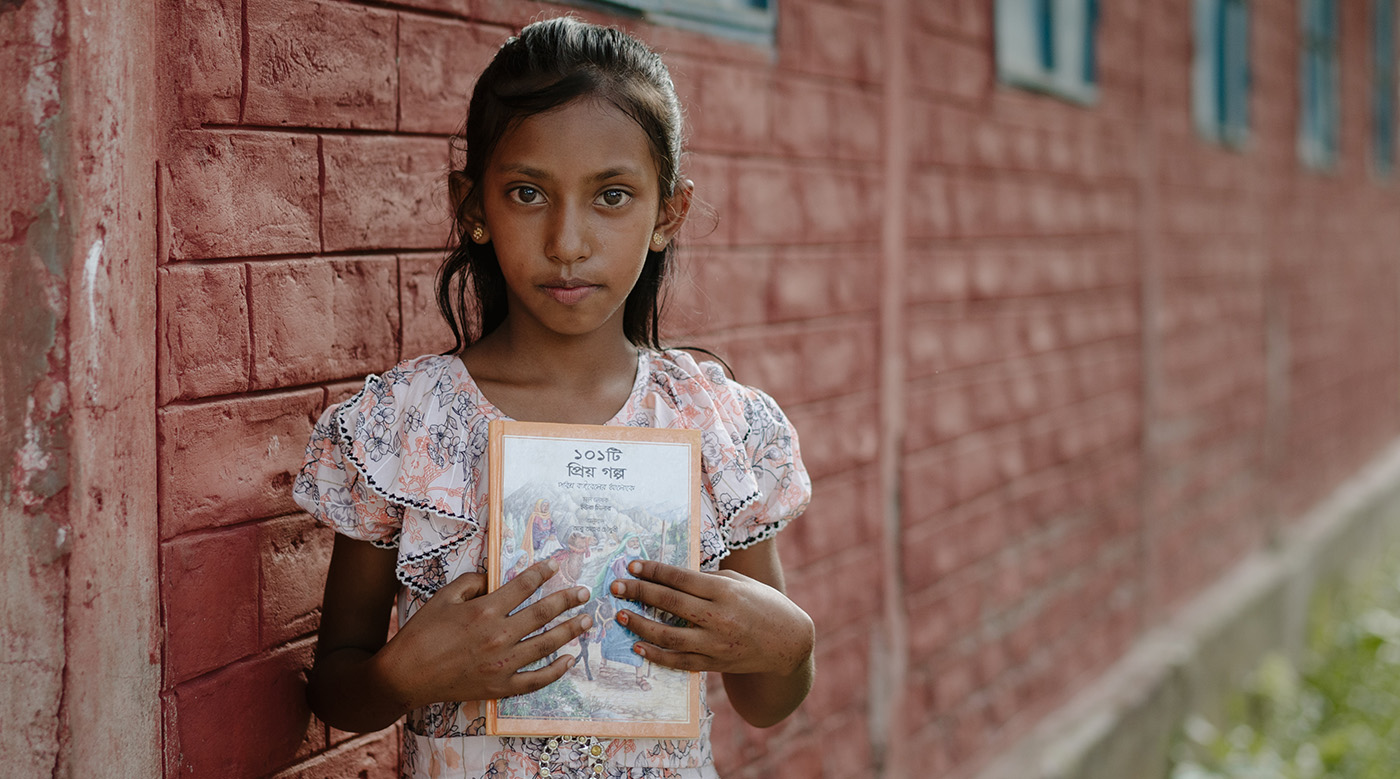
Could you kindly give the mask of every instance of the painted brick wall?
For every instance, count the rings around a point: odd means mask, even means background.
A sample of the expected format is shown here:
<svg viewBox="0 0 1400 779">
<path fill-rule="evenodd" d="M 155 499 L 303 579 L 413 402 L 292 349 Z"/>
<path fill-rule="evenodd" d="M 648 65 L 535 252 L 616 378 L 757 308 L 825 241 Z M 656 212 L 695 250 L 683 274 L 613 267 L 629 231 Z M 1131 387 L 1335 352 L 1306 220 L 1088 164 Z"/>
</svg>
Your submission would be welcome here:
<svg viewBox="0 0 1400 779">
<path fill-rule="evenodd" d="M 669 320 L 675 340 L 716 349 L 745 381 L 768 389 L 797 422 L 818 495 L 808 515 L 780 536 L 791 592 L 819 624 L 818 687 L 790 722 L 766 732 L 743 727 L 717 694 L 716 757 L 727 778 L 965 775 L 1111 662 L 1137 637 L 1318 498 L 1400 431 L 1399 191 L 1369 172 L 1367 8 L 1344 7 L 1342 161 L 1330 174 L 1301 170 L 1295 150 L 1298 17 L 1290 4 L 1254 4 L 1252 140 L 1242 153 L 1201 141 L 1190 126 L 1190 1 L 1103 3 L 1099 104 L 1087 109 L 995 83 L 990 0 L 784 0 L 772 51 L 644 25 L 635 30 L 667 53 L 692 125 L 688 174 L 712 212 L 690 224 Z M 313 419 L 371 372 L 448 345 L 431 301 L 434 266 L 447 236 L 442 172 L 475 75 L 512 28 L 561 6 L 508 0 L 162 0 L 161 112 L 169 132 L 161 155 L 157 346 L 166 775 L 173 777 L 387 777 L 395 774 L 396 734 L 346 735 L 313 719 L 301 696 L 331 537 L 294 509 L 288 490 Z M 886 522 L 881 467 L 898 474 L 897 521 Z M 902 311 L 901 339 L 881 337 L 881 313 Z M 898 427 L 881 427 L 881 402 L 903 398 Z M 891 359 L 906 378 L 893 394 L 880 382 Z M 899 172 L 909 189 L 891 203 L 884 183 Z M 898 224 L 900 257 L 891 257 L 888 224 Z M 885 669 L 908 665 L 894 689 Z M 871 638 L 905 635 L 893 648 Z"/>
<path fill-rule="evenodd" d="M 910 270 L 902 516 L 905 611 L 908 620 L 907 775 L 944 775 L 972 763 L 1121 652 L 1136 632 L 1142 584 L 1134 574 L 1141 526 L 1137 494 L 1142 480 L 1141 293 L 1144 269 L 1137 256 L 1141 107 L 1137 4 L 1122 5 L 1103 15 L 1099 105 L 1091 111 L 994 83 L 991 4 L 914 4 L 910 36 L 914 153 L 909 232 Z"/>
</svg>

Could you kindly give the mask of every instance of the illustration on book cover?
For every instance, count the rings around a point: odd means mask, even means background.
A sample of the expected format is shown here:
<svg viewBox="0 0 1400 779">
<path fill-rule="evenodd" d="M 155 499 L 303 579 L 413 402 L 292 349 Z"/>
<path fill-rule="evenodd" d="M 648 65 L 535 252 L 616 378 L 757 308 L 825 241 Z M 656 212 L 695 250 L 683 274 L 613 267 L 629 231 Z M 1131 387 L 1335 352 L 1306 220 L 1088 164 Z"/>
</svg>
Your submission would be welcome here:
<svg viewBox="0 0 1400 779">
<path fill-rule="evenodd" d="M 593 598 L 564 615 L 564 619 L 586 612 L 593 617 L 593 627 L 562 650 L 579 658 L 565 676 L 539 691 L 500 700 L 495 706 L 495 733 L 527 735 L 541 733 L 678 737 L 695 733 L 698 726 L 698 675 L 654 665 L 632 651 L 638 636 L 613 619 L 620 608 L 638 611 L 656 620 L 675 618 L 610 594 L 613 581 L 632 577 L 626 568 L 632 560 L 649 559 L 695 570 L 698 564 L 698 433 L 691 431 L 501 422 L 492 426 L 491 554 L 487 564 L 493 588 L 505 584 L 531 565 L 549 557 L 557 563 L 559 572 L 520 608 L 556 591 L 580 585 L 588 587 Z"/>
</svg>

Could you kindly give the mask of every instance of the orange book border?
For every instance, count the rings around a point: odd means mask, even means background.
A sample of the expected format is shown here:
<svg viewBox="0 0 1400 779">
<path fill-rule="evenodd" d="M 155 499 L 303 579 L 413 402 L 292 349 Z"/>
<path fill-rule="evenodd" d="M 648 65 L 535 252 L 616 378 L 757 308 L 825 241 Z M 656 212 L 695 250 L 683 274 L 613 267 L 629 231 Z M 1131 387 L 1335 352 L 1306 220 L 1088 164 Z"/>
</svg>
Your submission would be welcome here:
<svg viewBox="0 0 1400 779">
<path fill-rule="evenodd" d="M 490 424 L 488 448 L 488 485 L 487 574 L 488 592 L 499 588 L 501 572 L 499 568 L 504 474 L 502 464 L 503 436 L 563 438 L 590 441 L 626 441 L 683 444 L 689 446 L 691 453 L 689 558 L 691 570 L 699 570 L 699 532 L 701 517 L 701 434 L 698 430 L 528 422 L 512 420 L 492 420 Z M 510 719 L 508 729 L 502 732 L 498 718 L 498 699 L 486 701 L 486 734 L 500 736 L 590 736 L 620 738 L 698 738 L 700 729 L 699 672 L 689 672 L 689 720 L 684 722 L 607 722 L 571 719 Z"/>
</svg>

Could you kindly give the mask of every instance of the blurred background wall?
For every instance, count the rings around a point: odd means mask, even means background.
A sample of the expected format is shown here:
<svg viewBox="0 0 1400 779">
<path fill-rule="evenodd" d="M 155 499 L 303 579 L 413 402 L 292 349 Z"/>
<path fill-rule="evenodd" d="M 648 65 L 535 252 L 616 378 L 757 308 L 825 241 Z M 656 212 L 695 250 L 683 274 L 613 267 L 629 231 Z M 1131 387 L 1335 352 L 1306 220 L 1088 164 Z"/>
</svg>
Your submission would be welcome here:
<svg viewBox="0 0 1400 779">
<path fill-rule="evenodd" d="M 398 360 L 450 347 L 432 300 L 432 277 L 448 233 L 443 174 L 474 78 L 506 35 L 537 16 L 571 11 L 629 28 L 665 53 L 689 114 L 688 174 L 711 211 L 689 224 L 668 320 L 673 339 L 708 346 L 780 402 L 797 424 L 817 493 L 809 513 L 779 536 L 792 595 L 819 627 L 817 688 L 793 719 L 767 732 L 744 728 L 717 695 L 716 756 L 725 777 L 968 776 L 1106 670 L 1132 646 L 1374 458 L 1400 431 L 1400 172 L 1395 171 L 1393 2 L 1210 0 L 799 0 L 665 4 L 644 20 L 616 4 L 568 5 L 507 0 L 162 0 L 141 13 L 64 0 L 0 1 L 0 35 L 19 58 L 5 64 L 4 172 L 16 185 L 4 207 L 5 320 L 50 324 L 9 339 L 3 405 L 14 430 L 56 430 L 47 438 L 5 433 L 5 526 L 6 598 L 7 689 L 17 689 L 0 742 L 8 755 L 43 746 L 39 769 L 68 759 L 85 732 L 101 734 L 92 759 L 121 752 L 172 777 L 390 777 L 396 772 L 397 734 L 347 735 L 314 720 L 302 699 L 331 537 L 292 506 L 290 484 L 316 414 Z M 96 674 L 117 688 L 100 697 L 129 719 L 91 715 L 79 733 L 66 712 Z M 140 646 L 101 667 L 87 660 L 115 644 Z M 39 263 L 50 292 L 24 292 Z M 47 522 L 75 535 L 35 542 Z M 75 338 L 104 357 L 96 362 L 68 348 Z M 111 481 L 95 499 L 82 478 Z M 110 625 L 85 616 L 101 600 Z M 105 428 L 81 422 L 110 407 Z M 53 495 L 24 487 L 47 478 Z"/>
</svg>

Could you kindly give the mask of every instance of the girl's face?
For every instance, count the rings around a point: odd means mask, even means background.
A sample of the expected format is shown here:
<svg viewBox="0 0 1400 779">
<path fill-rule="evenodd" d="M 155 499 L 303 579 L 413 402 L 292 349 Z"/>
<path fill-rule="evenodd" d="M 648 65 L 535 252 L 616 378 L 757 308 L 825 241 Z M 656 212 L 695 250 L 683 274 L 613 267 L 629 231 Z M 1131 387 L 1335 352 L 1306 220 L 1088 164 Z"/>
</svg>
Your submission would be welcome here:
<svg viewBox="0 0 1400 779">
<path fill-rule="evenodd" d="M 622 334 L 623 306 L 645 263 L 648 249 L 663 248 L 652 240 L 656 231 L 668 242 L 682 223 L 688 203 L 688 189 L 663 208 L 657 170 L 646 136 L 636 122 L 605 100 L 583 97 L 552 110 L 523 119 L 501 138 L 483 175 L 481 199 L 484 232 L 479 241 L 492 241 L 507 287 L 508 319 L 518 325 L 535 324 L 558 335 L 584 335 L 609 327 Z"/>
</svg>

